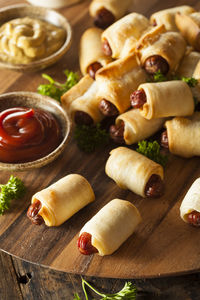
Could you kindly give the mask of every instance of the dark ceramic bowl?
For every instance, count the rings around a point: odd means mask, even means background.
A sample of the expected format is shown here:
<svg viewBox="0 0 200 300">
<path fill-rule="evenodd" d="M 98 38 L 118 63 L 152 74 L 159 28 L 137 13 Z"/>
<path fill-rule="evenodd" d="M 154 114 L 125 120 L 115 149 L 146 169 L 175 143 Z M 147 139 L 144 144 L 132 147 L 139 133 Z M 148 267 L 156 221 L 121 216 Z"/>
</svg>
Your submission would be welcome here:
<svg viewBox="0 0 200 300">
<path fill-rule="evenodd" d="M 0 170 L 19 171 L 23 171 L 44 166 L 51 162 L 55 159 L 62 153 L 68 142 L 70 138 L 71 127 L 71 123 L 70 119 L 64 109 L 60 106 L 58 102 L 46 96 L 41 95 L 36 93 L 28 92 L 13 92 L 0 95 L 0 111 L 10 108 L 15 107 L 23 107 L 38 108 L 51 113 L 56 118 L 59 123 L 61 127 L 62 133 L 62 137 L 63 137 L 61 142 L 57 148 L 47 155 L 39 159 L 30 162 L 22 163 L 4 163 L 0 162 Z"/>
</svg>

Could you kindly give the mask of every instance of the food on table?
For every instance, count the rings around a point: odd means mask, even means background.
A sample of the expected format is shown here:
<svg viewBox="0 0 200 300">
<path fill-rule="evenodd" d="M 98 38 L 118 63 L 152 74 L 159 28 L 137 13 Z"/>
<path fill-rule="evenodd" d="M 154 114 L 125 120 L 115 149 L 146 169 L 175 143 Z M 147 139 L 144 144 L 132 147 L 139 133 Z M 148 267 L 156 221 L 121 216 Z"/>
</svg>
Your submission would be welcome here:
<svg viewBox="0 0 200 300">
<path fill-rule="evenodd" d="M 148 28 L 150 25 L 149 20 L 144 16 L 140 14 L 136 13 L 132 13 L 122 18 L 110 26 L 103 32 L 102 36 L 103 50 L 106 55 L 112 56 L 112 58 L 120 58 L 124 57 L 133 53 L 135 49 L 136 43 L 142 35 Z"/>
<path fill-rule="evenodd" d="M 67 6 L 69 6 L 76 3 L 80 1 L 81 0 L 47 0 L 49 1 L 45 0 L 26 0 L 29 2 L 33 5 L 45 7 L 52 8 L 56 9 L 59 8 Z"/>
<path fill-rule="evenodd" d="M 191 51 L 187 52 L 187 50 L 182 60 L 181 61 L 179 66 L 176 72 L 177 75 L 187 77 L 194 77 L 193 74 L 197 65 L 197 64 L 200 60 L 200 53 L 196 51 Z"/>
<path fill-rule="evenodd" d="M 195 50 L 200 51 L 200 12 L 195 12 L 189 15 L 186 15 L 182 13 L 177 13 L 176 16 L 176 24 L 181 33 L 189 45 L 191 45 Z"/>
<path fill-rule="evenodd" d="M 105 168 L 105 171 L 108 176 L 114 180 L 119 187 L 124 189 L 128 189 L 137 194 L 143 197 L 159 197 L 163 194 L 164 190 L 163 178 L 164 176 L 163 171 L 163 167 L 153 161 L 133 150 L 123 147 L 119 147 L 110 151 L 110 156 L 107 161 Z"/>
<path fill-rule="evenodd" d="M 118 19 L 122 17 L 125 14 L 129 7 L 132 2 L 132 0 L 122 0 L 124 1 L 118 0 L 93 0 L 90 5 L 89 8 L 90 15 L 94 18 L 94 24 L 98 27 L 105 29 Z"/>
<path fill-rule="evenodd" d="M 65 30 L 47 22 L 41 20 L 28 17 L 14 19 L 4 24 L 0 28 L 0 60 L 16 64 L 27 64 L 33 61 L 43 58 L 47 57 L 52 54 L 56 52 L 64 43 L 66 36 Z"/>
<path fill-rule="evenodd" d="M 46 188 L 40 191 L 33 195 L 31 203 L 27 213 L 28 219 L 29 217 L 33 224 L 39 225 L 44 223 L 48 226 L 59 226 L 67 220 L 77 212 L 95 199 L 95 196 L 92 188 L 88 181 L 82 176 L 78 174 L 71 174 L 64 177 L 58 181 Z"/>
<path fill-rule="evenodd" d="M 104 54 L 101 47 L 101 35 L 103 31 L 102 29 L 96 28 L 93 27 L 86 30 L 83 34 L 81 38 L 80 45 L 80 57 L 79 55 L 80 68 L 83 75 L 89 74 L 94 80 L 96 71 L 107 64 L 112 61 L 112 59 Z"/>
<path fill-rule="evenodd" d="M 141 116 L 139 109 L 132 109 L 118 116 L 115 121 L 115 125 L 110 126 L 110 135 L 113 140 L 118 143 L 130 145 L 138 142 L 149 137 L 159 130 L 162 126 L 164 122 L 164 118 L 160 118 L 149 120 L 148 120 Z"/>
<path fill-rule="evenodd" d="M 186 194 L 181 204 L 180 209 L 180 215 L 183 220 L 184 221 L 198 227 L 200 226 L 200 178 L 197 178 L 193 183 Z"/>
<path fill-rule="evenodd" d="M 76 124 L 81 124 L 90 125 L 100 122 L 103 118 L 103 116 L 99 110 L 98 106 L 99 104 L 100 98 L 98 94 L 98 83 L 94 80 L 87 74 L 74 86 L 61 97 L 61 101 L 64 108 L 69 111 L 72 117 Z"/>
<path fill-rule="evenodd" d="M 149 74 L 154 74 L 160 70 L 162 74 L 166 74 L 169 72 L 173 72 L 177 69 L 179 64 L 185 53 L 186 48 L 186 44 L 184 39 L 179 32 L 166 32 L 164 25 L 159 26 L 154 27 L 141 37 L 137 44 L 136 52 L 141 64 Z"/>
<path fill-rule="evenodd" d="M 32 161 L 43 157 L 51 152 L 60 144 L 62 137 L 61 129 L 59 123 L 55 118 L 50 112 L 39 109 L 28 108 L 22 107 L 13 107 L 15 108 L 6 109 L 0 113 L 0 161 L 7 163 L 22 163 Z"/>
<path fill-rule="evenodd" d="M 121 245 L 128 237 L 132 235 L 135 230 L 137 226 L 141 221 L 141 217 L 139 212 L 133 204 L 128 201 L 123 200 L 119 199 L 114 199 L 106 205 L 89 221 L 84 225 L 80 232 L 80 235 L 78 241 L 78 248 L 81 253 L 87 255 L 97 253 L 102 256 L 111 254 L 118 249 Z"/>
<path fill-rule="evenodd" d="M 111 63 L 104 67 L 96 73 L 96 81 L 98 85 L 98 95 L 100 99 L 99 108 L 102 114 L 106 116 L 112 116 L 121 113 L 125 112 L 130 106 L 130 95 L 132 91 L 138 87 L 141 83 L 146 82 L 146 74 L 144 70 L 139 66 L 135 55 L 131 55 L 123 59 L 119 59 Z"/>
<path fill-rule="evenodd" d="M 191 6 L 183 5 L 184 6 L 179 6 L 171 8 L 158 11 L 152 14 L 150 18 L 150 21 L 154 26 L 159 25 L 157 26 L 164 25 L 167 30 L 170 31 L 178 31 L 175 21 L 175 16 L 177 12 L 184 13 L 182 14 L 188 15 L 194 12 L 195 10 Z"/>
<path fill-rule="evenodd" d="M 153 83 L 145 83 L 140 85 L 136 91 L 131 94 L 131 105 L 135 108 L 140 108 L 140 112 L 143 117 L 147 119 L 166 117 L 173 116 L 189 116 L 193 114 L 194 110 L 194 102 L 191 90 L 187 83 L 183 81 L 179 80 L 172 80 L 174 81 L 169 81 Z"/>
<path fill-rule="evenodd" d="M 174 154 L 184 157 L 200 156 L 200 112 L 196 112 L 190 117 L 185 118 L 183 117 L 177 117 L 170 120 L 166 121 L 165 126 L 167 130 L 162 133 L 161 143 L 165 148 L 169 148 L 169 151 Z"/>
</svg>

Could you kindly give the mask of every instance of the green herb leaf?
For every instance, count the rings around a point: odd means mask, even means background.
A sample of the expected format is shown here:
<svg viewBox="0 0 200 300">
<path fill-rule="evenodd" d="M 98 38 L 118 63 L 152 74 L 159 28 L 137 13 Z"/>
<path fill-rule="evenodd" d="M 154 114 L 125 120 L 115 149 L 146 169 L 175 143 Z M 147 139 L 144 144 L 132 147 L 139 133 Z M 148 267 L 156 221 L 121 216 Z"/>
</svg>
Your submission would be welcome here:
<svg viewBox="0 0 200 300">
<path fill-rule="evenodd" d="M 64 73 L 66 77 L 66 81 L 64 83 L 60 83 L 56 81 L 50 76 L 46 74 L 42 74 L 42 77 L 50 82 L 48 83 L 50 84 L 42 84 L 38 86 L 37 92 L 43 95 L 46 95 L 60 102 L 61 100 L 61 96 L 73 86 L 78 82 L 79 78 L 78 79 L 78 74 L 68 70 L 65 70 Z"/>
<path fill-rule="evenodd" d="M 137 290 L 135 285 L 134 285 L 130 282 L 126 282 L 123 288 L 118 293 L 112 294 L 107 294 L 101 293 L 98 291 L 93 287 L 85 280 L 82 277 L 82 285 L 85 296 L 85 299 L 88 300 L 88 296 L 86 291 L 85 286 L 86 285 L 93 291 L 97 294 L 102 297 L 101 300 L 135 300 L 136 298 Z"/>
<path fill-rule="evenodd" d="M 162 74 L 160 70 L 158 70 L 153 76 L 153 81 L 156 82 L 160 82 L 167 81 L 168 80 L 166 76 Z"/>
<path fill-rule="evenodd" d="M 81 300 L 81 299 L 77 293 L 74 294 L 74 299 L 72 300 Z"/>
<path fill-rule="evenodd" d="M 194 87 L 198 84 L 198 80 L 192 77 L 181 77 L 181 80 L 187 83 L 190 87 Z"/>
<path fill-rule="evenodd" d="M 9 180 L 8 180 L 7 184 L 3 185 L 1 183 L 0 188 L 1 188 L 0 197 L 0 215 L 2 215 L 5 211 L 9 209 L 11 200 L 18 199 L 24 196 L 26 189 L 22 181 L 18 178 L 11 175 Z"/>
<path fill-rule="evenodd" d="M 137 147 L 136 151 L 144 155 L 154 161 L 160 164 L 164 167 L 165 167 L 168 159 L 168 157 L 160 153 L 160 146 L 158 142 L 156 141 L 152 141 L 154 142 L 144 140 L 140 142 L 138 142 L 138 149 Z"/>
<path fill-rule="evenodd" d="M 107 130 L 101 129 L 100 123 L 96 123 L 98 124 L 92 126 L 84 125 L 78 125 L 75 127 L 74 136 L 77 142 L 78 147 L 83 151 L 89 153 L 93 152 L 94 151 L 99 147 L 104 145 L 108 143 L 109 139 L 109 134 L 105 131 Z"/>
</svg>

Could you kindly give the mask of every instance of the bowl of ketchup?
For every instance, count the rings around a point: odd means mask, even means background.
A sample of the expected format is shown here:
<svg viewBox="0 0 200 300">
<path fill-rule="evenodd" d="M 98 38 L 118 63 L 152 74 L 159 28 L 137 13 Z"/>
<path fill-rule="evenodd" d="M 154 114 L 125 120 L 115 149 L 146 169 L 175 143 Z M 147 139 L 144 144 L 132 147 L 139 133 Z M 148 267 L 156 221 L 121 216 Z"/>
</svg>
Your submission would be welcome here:
<svg viewBox="0 0 200 300">
<path fill-rule="evenodd" d="M 69 141 L 71 128 L 71 122 L 69 117 L 65 110 L 60 106 L 58 102 L 46 96 L 30 92 L 13 92 L 0 95 L 0 170 L 7 170 L 22 171 L 41 167 L 51 162 L 61 154 Z"/>
</svg>

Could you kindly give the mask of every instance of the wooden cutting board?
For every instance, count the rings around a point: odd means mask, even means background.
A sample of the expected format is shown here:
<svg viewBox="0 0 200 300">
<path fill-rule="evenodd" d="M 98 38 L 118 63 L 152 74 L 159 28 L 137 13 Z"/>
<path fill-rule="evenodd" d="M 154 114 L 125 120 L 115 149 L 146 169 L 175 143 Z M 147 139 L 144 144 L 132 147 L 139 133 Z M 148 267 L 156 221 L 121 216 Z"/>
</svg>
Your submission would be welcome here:
<svg viewBox="0 0 200 300">
<path fill-rule="evenodd" d="M 77 147 L 73 139 L 72 139 L 65 151 L 57 160 L 45 167 L 27 172 L 14 172 L 13 174 L 21 178 L 27 187 L 28 191 L 23 199 L 13 202 L 10 210 L 4 215 L 0 217 L 0 249 L 22 259 L 27 261 L 70 273 L 82 274 L 102 277 L 123 278 L 139 278 L 165 276 L 194 272 L 200 270 L 200 229 L 191 227 L 183 222 L 179 216 L 179 210 L 180 204 L 186 192 L 194 180 L 200 176 L 200 158 L 184 159 L 171 155 L 165 171 L 165 193 L 163 197 L 158 199 L 144 199 L 126 190 L 120 189 L 104 172 L 105 163 L 109 155 L 109 151 L 117 145 L 110 143 L 105 149 L 101 149 L 90 155 L 82 153 Z M 143 220 L 135 233 L 112 255 L 106 257 L 81 255 L 77 249 L 76 243 L 79 231 L 85 223 L 101 208 L 113 198 L 126 199 L 134 203 L 141 213 Z M 44 225 L 40 226 L 33 226 L 25 215 L 33 194 L 64 176 L 71 173 L 78 173 L 86 177 L 92 185 L 96 195 L 95 202 L 84 208 L 61 226 L 57 228 L 49 228 Z M 89 1 L 84 1 L 77 5 L 59 11 L 71 21 L 73 29 L 73 42 L 70 51 L 55 65 L 44 71 L 59 81 L 65 80 L 61 70 L 67 69 L 78 70 L 78 48 L 80 37 L 84 30 L 92 25 L 92 21 L 88 14 L 88 7 Z M 37 86 L 44 81 L 41 77 L 42 72 L 31 74 L 24 74 L 1 70 L 0 75 L 0 93 L 23 90 L 36 91 Z M 157 10 L 187 3 L 189 1 L 159 1 L 137 0 L 131 10 L 148 15 Z M 6 183 L 11 174 L 7 172 L 0 172 L 0 183 Z M 199 1 L 190 1 L 196 8 L 200 8 Z M 8 0 L 6 5 L 23 2 Z M 0 0 L 0 6 L 5 7 L 5 1 Z"/>
</svg>

